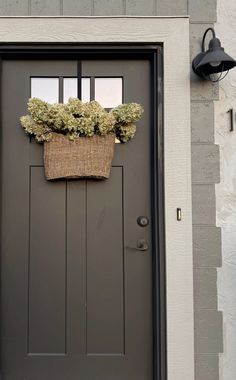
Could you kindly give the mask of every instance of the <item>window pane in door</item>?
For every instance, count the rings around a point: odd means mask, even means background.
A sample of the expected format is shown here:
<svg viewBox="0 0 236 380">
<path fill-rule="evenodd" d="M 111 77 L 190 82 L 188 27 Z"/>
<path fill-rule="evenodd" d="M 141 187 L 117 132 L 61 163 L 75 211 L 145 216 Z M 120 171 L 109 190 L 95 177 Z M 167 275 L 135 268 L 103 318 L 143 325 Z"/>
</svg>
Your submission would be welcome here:
<svg viewBox="0 0 236 380">
<path fill-rule="evenodd" d="M 77 98 L 77 78 L 64 78 L 63 89 L 63 102 L 66 103 L 67 103 L 70 97 L 75 98 Z"/>
<path fill-rule="evenodd" d="M 95 78 L 95 100 L 99 102 L 104 108 L 113 108 L 117 106 L 122 103 L 122 96 L 123 90 L 122 92 L 123 83 L 122 78 L 111 78 L 106 77 L 108 78 Z"/>
<path fill-rule="evenodd" d="M 31 78 L 31 98 L 35 97 L 40 98 L 40 99 L 50 103 L 58 103 L 59 101 L 59 78 Z"/>
<path fill-rule="evenodd" d="M 63 93 L 63 95 L 64 103 L 68 102 L 68 101 L 70 97 L 75 98 L 77 98 L 78 86 L 77 79 L 76 77 L 74 78 L 64 78 Z M 83 102 L 87 102 L 90 101 L 90 78 L 82 78 L 82 100 Z"/>
<path fill-rule="evenodd" d="M 82 78 L 82 100 L 83 102 L 87 102 L 90 101 L 90 78 Z"/>
</svg>

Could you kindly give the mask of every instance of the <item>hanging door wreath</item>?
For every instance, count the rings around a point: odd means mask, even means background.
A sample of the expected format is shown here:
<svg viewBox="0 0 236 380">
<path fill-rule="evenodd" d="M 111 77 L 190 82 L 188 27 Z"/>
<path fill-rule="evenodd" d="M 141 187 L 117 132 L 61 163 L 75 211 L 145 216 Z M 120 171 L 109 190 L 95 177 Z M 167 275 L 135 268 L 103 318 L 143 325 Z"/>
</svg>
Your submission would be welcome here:
<svg viewBox="0 0 236 380">
<path fill-rule="evenodd" d="M 37 98 L 31 98 L 28 103 L 28 108 L 29 114 L 21 117 L 21 124 L 27 135 L 34 137 L 37 142 L 44 143 L 44 153 L 45 175 L 48 180 L 60 178 L 95 178 L 104 179 L 109 178 L 110 170 L 114 151 L 115 137 L 122 143 L 126 143 L 135 136 L 136 128 L 135 123 L 140 119 L 144 109 L 137 103 L 122 104 L 108 112 L 99 103 L 95 101 L 84 103 L 80 100 L 76 98 L 70 98 L 67 104 L 50 104 Z"/>
</svg>

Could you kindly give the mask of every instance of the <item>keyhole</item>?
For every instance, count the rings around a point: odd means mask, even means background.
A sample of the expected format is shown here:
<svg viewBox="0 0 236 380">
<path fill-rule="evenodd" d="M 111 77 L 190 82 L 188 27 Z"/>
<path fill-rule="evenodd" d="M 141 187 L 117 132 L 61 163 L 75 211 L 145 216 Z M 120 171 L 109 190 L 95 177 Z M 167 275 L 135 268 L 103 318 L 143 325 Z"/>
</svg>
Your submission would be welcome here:
<svg viewBox="0 0 236 380">
<path fill-rule="evenodd" d="M 137 220 L 138 225 L 142 227 L 146 227 L 149 223 L 149 219 L 145 216 L 139 216 Z"/>
</svg>

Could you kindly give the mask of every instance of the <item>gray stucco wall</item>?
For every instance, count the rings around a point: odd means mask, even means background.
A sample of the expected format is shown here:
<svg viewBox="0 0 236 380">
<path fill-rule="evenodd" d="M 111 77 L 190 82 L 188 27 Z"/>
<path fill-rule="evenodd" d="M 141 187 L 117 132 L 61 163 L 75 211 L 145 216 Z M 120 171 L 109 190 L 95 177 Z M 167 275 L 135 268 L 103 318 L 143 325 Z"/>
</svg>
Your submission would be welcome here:
<svg viewBox="0 0 236 380">
<path fill-rule="evenodd" d="M 223 311 L 224 321 L 224 352 L 220 357 L 220 380 L 230 380 L 236 378 L 236 293 L 236 199 L 236 135 L 235 130 L 231 132 L 230 127 L 229 109 L 235 108 L 236 96 L 236 70 L 232 70 L 223 81 L 220 82 L 220 101 L 215 103 L 215 134 L 216 140 L 220 147 L 221 181 L 216 187 L 217 225 L 221 227 L 222 233 L 222 267 L 218 271 L 218 293 L 219 309 Z M 218 18 L 216 26 L 216 31 L 227 53 L 234 57 L 236 56 L 236 12 L 235 1 L 229 0 L 218 0 Z"/>
<path fill-rule="evenodd" d="M 195 338 L 195 358 L 196 380 L 215 380 L 219 379 L 218 353 L 223 351 L 222 326 L 222 315 L 217 309 L 217 267 L 221 267 L 221 230 L 215 226 L 215 183 L 219 183 L 219 151 L 218 146 L 214 144 L 214 100 L 218 100 L 219 92 L 218 86 L 209 82 L 202 82 L 192 73 L 191 80 L 192 139 L 192 176 L 193 198 L 193 227 L 194 261 Z M 206 28 L 213 25 L 216 20 L 216 0 L 90 0 L 0 0 L 0 15 L 82 15 L 125 15 L 190 15 L 190 46 L 192 59 L 200 50 L 201 38 Z"/>
</svg>

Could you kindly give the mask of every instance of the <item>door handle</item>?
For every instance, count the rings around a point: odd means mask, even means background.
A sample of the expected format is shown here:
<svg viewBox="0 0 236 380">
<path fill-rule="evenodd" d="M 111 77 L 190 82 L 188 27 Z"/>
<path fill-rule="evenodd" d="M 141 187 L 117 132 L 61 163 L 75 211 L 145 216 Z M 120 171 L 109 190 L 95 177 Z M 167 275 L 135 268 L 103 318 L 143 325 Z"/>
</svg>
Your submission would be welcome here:
<svg viewBox="0 0 236 380">
<path fill-rule="evenodd" d="M 132 249 L 140 251 L 147 251 L 149 249 L 149 245 L 147 241 L 144 239 L 139 239 L 138 238 L 136 247 L 129 247 L 129 246 L 125 248 L 127 248 Z"/>
</svg>

